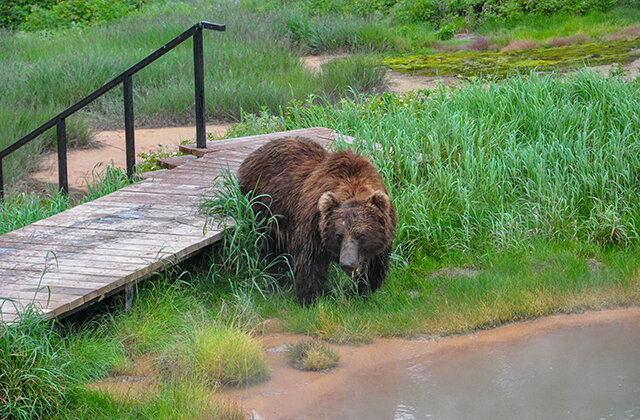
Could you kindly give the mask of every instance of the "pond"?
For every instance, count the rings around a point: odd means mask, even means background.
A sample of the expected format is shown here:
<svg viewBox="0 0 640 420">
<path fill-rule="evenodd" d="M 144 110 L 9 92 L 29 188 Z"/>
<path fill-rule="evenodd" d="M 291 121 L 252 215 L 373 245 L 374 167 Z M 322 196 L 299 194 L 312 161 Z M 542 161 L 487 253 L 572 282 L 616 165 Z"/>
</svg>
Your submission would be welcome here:
<svg viewBox="0 0 640 420">
<path fill-rule="evenodd" d="M 598 325 L 574 326 L 553 330 L 518 341 L 489 346 L 471 347 L 433 356 L 421 355 L 377 369 L 368 370 L 356 374 L 337 392 L 327 395 L 297 418 L 355 419 L 627 419 L 640 417 L 640 322 L 615 322 Z"/>
</svg>

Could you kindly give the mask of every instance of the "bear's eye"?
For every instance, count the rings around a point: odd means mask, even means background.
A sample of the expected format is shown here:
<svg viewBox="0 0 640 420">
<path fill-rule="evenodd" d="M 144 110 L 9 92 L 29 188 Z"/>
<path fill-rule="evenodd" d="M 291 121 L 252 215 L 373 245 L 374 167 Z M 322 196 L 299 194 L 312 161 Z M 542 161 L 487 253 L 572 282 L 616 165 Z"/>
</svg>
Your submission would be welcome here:
<svg viewBox="0 0 640 420">
<path fill-rule="evenodd" d="M 367 234 L 363 232 L 364 233 L 359 233 L 356 235 L 356 239 L 359 241 L 363 241 L 366 240 L 367 236 Z"/>
</svg>

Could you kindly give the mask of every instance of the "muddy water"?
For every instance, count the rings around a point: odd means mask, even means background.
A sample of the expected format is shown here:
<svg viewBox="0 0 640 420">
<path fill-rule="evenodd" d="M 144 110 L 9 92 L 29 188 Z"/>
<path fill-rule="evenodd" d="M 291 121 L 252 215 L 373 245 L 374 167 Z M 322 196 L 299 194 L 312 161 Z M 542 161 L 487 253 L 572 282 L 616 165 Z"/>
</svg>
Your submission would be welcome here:
<svg viewBox="0 0 640 420">
<path fill-rule="evenodd" d="M 458 419 L 623 419 L 640 417 L 640 310 L 634 309 L 548 318 L 508 326 L 467 336 L 447 338 L 436 341 L 381 341 L 356 349 L 337 347 L 342 355 L 341 366 L 331 373 L 306 377 L 285 372 L 275 363 L 271 385 L 245 392 L 242 398 L 256 419 Z"/>
<path fill-rule="evenodd" d="M 469 349 L 444 357 L 420 357 L 380 369 L 356 375 L 348 385 L 307 412 L 308 418 L 347 419 L 427 419 L 486 419 L 507 418 L 555 419 L 566 418 L 587 419 L 640 417 L 640 323 L 630 324 L 603 325 L 564 329 L 547 333 L 521 342 L 505 344 L 491 348 Z"/>
</svg>

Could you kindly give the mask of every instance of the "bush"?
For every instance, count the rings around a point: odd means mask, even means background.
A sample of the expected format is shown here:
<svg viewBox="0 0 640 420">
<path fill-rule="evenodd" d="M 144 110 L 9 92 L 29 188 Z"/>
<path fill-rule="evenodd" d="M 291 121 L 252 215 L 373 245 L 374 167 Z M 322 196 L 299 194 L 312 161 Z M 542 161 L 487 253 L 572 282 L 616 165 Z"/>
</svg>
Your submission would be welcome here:
<svg viewBox="0 0 640 420">
<path fill-rule="evenodd" d="M 48 30 L 75 25 L 97 24 L 118 19 L 141 7 L 146 0 L 44 0 L 6 0 L 6 6 L 0 6 L 0 27 L 12 29 L 18 28 L 29 31 L 42 30 Z"/>
<path fill-rule="evenodd" d="M 444 25 L 438 30 L 437 35 L 438 39 L 443 40 L 448 40 L 452 38 L 455 34 L 455 27 L 453 24 L 449 23 Z"/>
<path fill-rule="evenodd" d="M 31 11 L 32 6 L 37 5 L 43 8 L 49 8 L 56 4 L 56 0 L 4 0 L 0 8 L 0 27 L 12 29 L 16 28 L 17 26 L 26 21 Z"/>
<path fill-rule="evenodd" d="M 421 22 L 426 22 L 439 27 L 445 22 L 456 17 L 463 17 L 470 21 L 493 16 L 505 18 L 511 18 L 525 13 L 532 14 L 548 15 L 556 13 L 573 13 L 582 14 L 592 11 L 608 11 L 619 4 L 620 0 L 533 0 L 529 1 L 509 0 L 399 0 L 392 10 L 392 14 L 395 20 L 402 23 Z"/>
</svg>

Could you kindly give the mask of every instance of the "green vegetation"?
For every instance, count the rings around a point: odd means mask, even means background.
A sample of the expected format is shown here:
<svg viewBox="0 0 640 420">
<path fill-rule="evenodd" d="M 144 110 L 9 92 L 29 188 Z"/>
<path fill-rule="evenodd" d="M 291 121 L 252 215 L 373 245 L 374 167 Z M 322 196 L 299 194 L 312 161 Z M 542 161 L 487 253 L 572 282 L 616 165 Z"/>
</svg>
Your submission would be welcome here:
<svg viewBox="0 0 640 420">
<path fill-rule="evenodd" d="M 289 360 L 292 366 L 299 370 L 314 371 L 322 371 L 334 368 L 337 364 L 340 358 L 339 354 L 332 350 L 322 342 L 318 340 L 303 340 L 297 344 L 289 347 L 288 352 Z"/>
<path fill-rule="evenodd" d="M 555 0 L 537 0 L 533 1 L 505 0 L 364 0 L 360 1 L 346 0 L 288 0 L 288 6 L 294 8 L 300 8 L 314 14 L 331 14 L 331 13 L 371 17 L 387 16 L 393 21 L 403 23 L 424 22 L 438 27 L 444 24 L 453 23 L 459 26 L 466 25 L 489 19 L 497 19 L 510 20 L 519 18 L 525 15 L 580 14 L 608 11 L 618 5 L 626 3 L 635 3 L 616 0 L 573 0 L 569 1 Z M 273 0 L 265 1 L 252 0 L 247 3 L 252 7 L 264 10 L 270 10 L 280 6 L 280 3 Z"/>
<path fill-rule="evenodd" d="M 639 250 L 640 220 L 640 136 L 640 81 L 626 81 L 616 72 L 606 78 L 584 71 L 563 78 L 526 72 L 532 67 L 547 70 L 591 64 L 636 58 L 640 7 L 615 1 L 526 2 L 398 0 L 290 0 L 285 7 L 274 1 L 207 3 L 179 2 L 84 2 L 69 0 L 59 3 L 105 7 L 136 6 L 122 11 L 123 19 L 100 25 L 106 18 L 60 23 L 46 14 L 73 9 L 43 2 L 31 10 L 33 22 L 0 34 L 0 85 L 8 87 L 0 103 L 0 147 L 5 147 L 200 19 L 227 23 L 228 34 L 205 34 L 207 118 L 241 120 L 227 135 L 238 136 L 323 125 L 356 138 L 355 149 L 371 158 L 383 176 L 399 216 L 391 270 L 382 288 L 366 300 L 353 295 L 353 281 L 333 265 L 327 290 L 314 306 L 301 308 L 296 301 L 285 255 L 268 267 L 261 252 L 268 231 L 279 221 L 273 214 L 260 224 L 254 196 L 243 196 L 227 174 L 216 181 L 222 193 L 203 202 L 202 210 L 217 224 L 221 214 L 236 225 L 214 249 L 139 285 L 137 299 L 129 313 L 116 308 L 59 323 L 43 323 L 36 313 L 26 313 L 22 323 L 0 328 L 0 417 L 28 418 L 38 414 L 55 418 L 245 418 L 241 408 L 216 398 L 216 388 L 264 381 L 270 373 L 256 336 L 270 320 L 291 332 L 339 343 L 367 342 L 379 336 L 449 335 L 546 315 L 640 304 Z M 192 117 L 191 47 L 185 44 L 134 77 L 136 125 L 190 124 Z M 470 79 L 457 87 L 400 95 L 385 93 L 367 97 L 381 88 L 385 69 L 378 64 L 382 54 L 395 55 L 389 65 L 410 64 L 412 72 L 438 66 L 438 74 L 466 75 Z M 54 191 L 44 195 L 11 193 L 1 205 L 0 234 L 68 208 L 72 202 Z M 122 116 L 121 91 L 117 89 L 67 121 L 70 140 L 76 145 L 88 142 L 92 129 L 119 127 Z M 31 155 L 52 144 L 52 132 L 3 164 L 11 179 L 33 166 Z M 109 168 L 89 181 L 92 199 L 129 183 L 122 172 Z M 302 67 L 301 54 L 346 51 L 356 56 L 327 64 L 319 75 Z M 101 380 L 107 376 L 141 378 L 140 392 L 121 396 Z M 310 355 L 310 365 L 318 369 L 327 352 L 315 345 L 292 352 Z M 478 81 L 488 58 L 505 61 L 485 73 L 508 77 Z M 484 36 L 478 42 L 461 40 L 454 34 L 473 29 Z M 35 32 L 38 13 L 47 23 L 68 28 Z M 503 48 L 504 52 L 462 53 L 462 49 L 494 51 Z M 518 45 L 537 47 L 524 53 L 512 50 Z M 447 55 L 423 55 L 435 51 L 450 51 Z M 407 52 L 420 60 L 396 57 Z M 510 76 L 513 69 L 525 69 L 522 75 Z M 27 0 L 11 0 L 27 7 Z"/>
<path fill-rule="evenodd" d="M 316 74 L 304 68 L 299 60 L 298 42 L 312 42 L 308 39 L 298 41 L 290 40 L 287 35 L 286 22 L 305 21 L 299 13 L 280 9 L 269 13 L 251 12 L 232 2 L 216 5 L 208 3 L 165 2 L 146 6 L 138 13 L 109 24 L 81 29 L 58 30 L 48 35 L 40 33 L 0 33 L 0 85 L 6 87 L 0 103 L 0 149 L 5 147 L 94 90 L 174 37 L 198 20 L 214 20 L 225 23 L 230 31 L 226 33 L 205 33 L 205 66 L 206 116 L 208 120 L 237 119 L 242 111 L 255 113 L 265 109 L 275 113 L 293 98 L 304 99 L 310 94 L 336 96 L 349 95 L 348 85 L 358 93 L 372 92 L 381 86 L 384 73 L 375 63 L 358 57 L 338 65 L 327 66 L 323 73 Z M 192 50 L 188 42 L 134 76 L 135 113 L 137 126 L 193 123 L 193 87 Z M 121 89 L 115 89 L 67 121 L 68 138 L 73 146 L 89 142 L 91 128 L 119 128 L 122 124 L 122 106 Z M 33 168 L 43 147 L 54 143 L 55 130 L 49 130 L 41 140 L 13 154 L 3 162 L 5 182 L 16 183 L 19 175 Z M 348 19 L 325 22 L 323 42 L 333 42 L 332 31 Z"/>
<path fill-rule="evenodd" d="M 121 18 L 135 10 L 139 9 L 145 1 L 141 0 L 113 0 L 109 1 L 99 0 L 6 0 L 0 8 L 0 27 L 13 29 L 17 28 L 28 31 L 41 30 L 49 30 L 76 25 L 100 24 Z"/>
<path fill-rule="evenodd" d="M 519 50 L 498 52 L 460 52 L 441 54 L 420 55 L 406 57 L 385 59 L 384 63 L 394 70 L 415 74 L 437 76 L 462 76 L 466 77 L 489 76 L 503 77 L 520 72 L 541 71 L 549 71 L 561 69 L 578 68 L 584 65 L 598 65 L 615 63 L 622 64 L 630 62 L 640 58 L 640 37 L 632 41 L 618 41 L 602 43 L 592 43 L 551 48 Z"/>
<path fill-rule="evenodd" d="M 219 263 L 212 266 L 210 274 L 214 282 L 218 279 L 233 279 L 231 286 L 238 296 L 254 291 L 258 292 L 264 297 L 271 292 L 278 291 L 281 279 L 276 268 L 280 266 L 288 267 L 288 261 L 285 256 L 279 256 L 268 262 L 263 257 L 263 250 L 267 248 L 267 242 L 272 229 L 277 228 L 278 220 L 270 211 L 268 207 L 261 204 L 260 197 L 252 194 L 243 195 L 234 176 L 227 172 L 214 182 L 214 187 L 219 191 L 216 196 L 203 201 L 201 209 L 209 218 L 209 223 L 222 228 L 227 221 L 232 223 L 234 228 L 228 231 L 224 241 L 217 250 L 215 259 Z M 225 215 L 222 220 L 219 215 Z"/>
<path fill-rule="evenodd" d="M 64 370 L 70 362 L 68 355 L 59 345 L 59 339 L 51 324 L 44 321 L 37 313 L 34 307 L 28 307 L 22 315 L 20 324 L 5 325 L 0 323 L 0 418 L 30 419 L 40 415 L 50 415 L 60 408 L 62 398 L 68 390 L 71 380 Z M 3 300 L 2 304 L 9 305 L 10 303 Z"/>
</svg>

